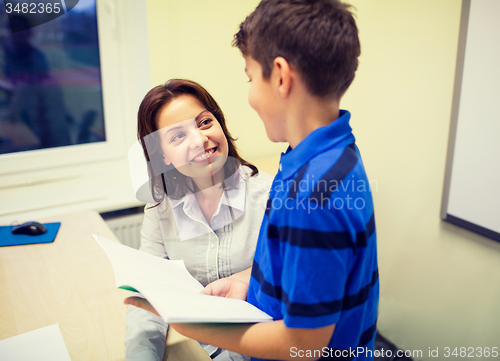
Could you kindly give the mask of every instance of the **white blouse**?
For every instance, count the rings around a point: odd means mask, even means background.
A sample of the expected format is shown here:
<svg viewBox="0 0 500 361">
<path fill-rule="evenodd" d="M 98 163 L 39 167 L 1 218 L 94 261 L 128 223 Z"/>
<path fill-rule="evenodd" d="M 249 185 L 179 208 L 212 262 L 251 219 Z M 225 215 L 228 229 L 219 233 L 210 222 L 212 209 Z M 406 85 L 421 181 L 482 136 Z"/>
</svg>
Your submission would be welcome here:
<svg viewBox="0 0 500 361">
<path fill-rule="evenodd" d="M 220 278 L 227 277 L 251 267 L 257 240 L 265 209 L 273 177 L 260 171 L 257 175 L 250 177 L 251 169 L 242 165 L 234 176 L 239 176 L 239 181 L 236 187 L 223 193 L 218 206 L 209 225 L 196 200 L 195 194 L 189 194 L 178 200 L 166 198 L 158 207 L 149 208 L 155 204 L 146 204 L 141 234 L 141 245 L 140 250 L 160 257 L 175 260 L 182 259 L 190 273 L 202 284 L 206 285 Z M 164 351 L 167 325 L 146 311 L 130 306 L 127 315 L 127 334 L 125 339 L 127 360 L 146 360 L 161 359 Z M 156 353 L 159 358 L 151 357 L 151 353 Z"/>
</svg>

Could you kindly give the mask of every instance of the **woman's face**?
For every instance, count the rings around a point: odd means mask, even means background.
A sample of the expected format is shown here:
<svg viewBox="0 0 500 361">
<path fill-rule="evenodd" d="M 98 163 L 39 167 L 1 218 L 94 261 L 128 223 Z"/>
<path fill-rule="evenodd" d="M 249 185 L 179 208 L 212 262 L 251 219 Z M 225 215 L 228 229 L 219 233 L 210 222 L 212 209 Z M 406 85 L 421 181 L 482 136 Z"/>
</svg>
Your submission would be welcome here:
<svg viewBox="0 0 500 361">
<path fill-rule="evenodd" d="M 171 164 L 181 173 L 192 178 L 210 177 L 222 169 L 228 155 L 228 145 L 227 140 L 219 123 L 213 114 L 208 111 L 197 98 L 191 95 L 185 94 L 175 98 L 170 102 L 163 106 L 156 121 L 165 163 L 167 165 Z"/>
</svg>

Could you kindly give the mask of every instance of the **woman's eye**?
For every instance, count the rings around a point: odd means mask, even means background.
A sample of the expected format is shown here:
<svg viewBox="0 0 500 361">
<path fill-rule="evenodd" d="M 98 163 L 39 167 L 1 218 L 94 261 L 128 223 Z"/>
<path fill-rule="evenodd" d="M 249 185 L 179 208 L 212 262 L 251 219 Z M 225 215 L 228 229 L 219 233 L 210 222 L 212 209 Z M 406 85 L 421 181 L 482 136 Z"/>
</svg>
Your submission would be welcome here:
<svg viewBox="0 0 500 361">
<path fill-rule="evenodd" d="M 175 135 L 171 138 L 171 143 L 181 139 L 186 135 L 183 133 L 179 133 Z"/>
<path fill-rule="evenodd" d="M 199 125 L 200 128 L 208 125 L 213 121 L 211 118 L 207 118 L 207 119 L 201 121 Z"/>
</svg>

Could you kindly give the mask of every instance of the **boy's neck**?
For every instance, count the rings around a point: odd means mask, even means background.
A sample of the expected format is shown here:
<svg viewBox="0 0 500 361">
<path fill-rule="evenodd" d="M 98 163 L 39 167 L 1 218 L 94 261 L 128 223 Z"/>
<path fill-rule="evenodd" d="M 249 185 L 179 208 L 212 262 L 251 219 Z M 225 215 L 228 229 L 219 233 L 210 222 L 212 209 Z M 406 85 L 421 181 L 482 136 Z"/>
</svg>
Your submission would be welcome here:
<svg viewBox="0 0 500 361">
<path fill-rule="evenodd" d="M 311 95 L 304 90 L 303 94 L 295 94 L 290 99 L 285 124 L 286 139 L 292 149 L 294 148 L 313 131 L 321 127 L 328 125 L 339 117 L 339 100 L 335 100 L 323 98 L 319 98 Z"/>
</svg>

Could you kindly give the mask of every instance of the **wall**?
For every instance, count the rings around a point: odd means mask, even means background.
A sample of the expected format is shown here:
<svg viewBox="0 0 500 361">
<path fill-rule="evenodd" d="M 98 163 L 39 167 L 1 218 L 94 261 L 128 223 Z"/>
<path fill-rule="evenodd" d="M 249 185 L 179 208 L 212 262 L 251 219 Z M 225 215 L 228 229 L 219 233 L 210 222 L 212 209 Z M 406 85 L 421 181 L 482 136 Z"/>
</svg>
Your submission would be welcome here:
<svg viewBox="0 0 500 361">
<path fill-rule="evenodd" d="M 357 5 L 362 51 L 361 64 L 355 83 L 342 105 L 354 113 L 353 125 L 370 177 L 378 181 L 379 189 L 374 193 L 378 232 L 380 272 L 381 281 L 380 330 L 403 348 L 426 350 L 437 347 L 447 347 L 487 347 L 498 346 L 500 310 L 500 244 L 441 221 L 439 219 L 450 117 L 458 37 L 461 2 L 456 0 L 437 1 L 357 0 Z"/>
<path fill-rule="evenodd" d="M 424 350 L 422 360 L 429 360 L 428 349 L 439 347 L 440 359 L 444 356 L 444 347 L 499 347 L 500 322 L 500 244 L 441 221 L 439 216 L 448 138 L 461 5 L 459 0 L 426 0 L 412 1 L 390 0 L 354 0 L 362 46 L 360 65 L 355 81 L 343 100 L 342 107 L 350 110 L 353 115 L 352 125 L 370 178 L 379 184 L 374 193 L 376 211 L 381 287 L 379 330 L 399 346 L 411 350 Z M 171 77 L 189 77 L 199 81 L 212 91 L 230 118 L 230 128 L 240 139 L 238 145 L 249 159 L 278 155 L 284 146 L 270 144 L 257 116 L 246 103 L 246 78 L 243 72 L 244 63 L 237 50 L 230 47 L 231 38 L 240 23 L 259 1 L 237 0 L 210 2 L 202 0 L 171 1 L 148 0 L 152 83 L 157 84 Z"/>
</svg>

